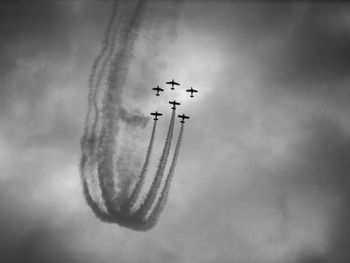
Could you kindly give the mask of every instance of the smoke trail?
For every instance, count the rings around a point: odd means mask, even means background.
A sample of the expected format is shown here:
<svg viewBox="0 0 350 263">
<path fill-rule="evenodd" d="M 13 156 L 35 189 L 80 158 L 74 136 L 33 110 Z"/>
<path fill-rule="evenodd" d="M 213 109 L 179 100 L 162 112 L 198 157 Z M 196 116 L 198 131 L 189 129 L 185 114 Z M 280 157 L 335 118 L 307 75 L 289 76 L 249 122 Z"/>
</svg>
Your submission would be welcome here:
<svg viewBox="0 0 350 263">
<path fill-rule="evenodd" d="M 119 1 L 115 1 L 113 5 L 111 18 L 110 17 L 103 41 L 103 45 L 99 54 L 95 60 L 90 74 L 89 81 L 88 110 L 86 117 L 85 124 L 84 134 L 81 141 L 81 147 L 83 153 L 80 166 L 81 168 L 82 180 L 84 180 L 83 185 L 87 188 L 94 189 L 92 192 L 94 199 L 90 194 L 88 190 L 83 192 L 87 202 L 91 207 L 93 199 L 98 200 L 98 201 L 102 207 L 102 202 L 98 187 L 98 181 L 96 176 L 93 175 L 97 173 L 96 168 L 96 153 L 95 155 L 98 140 L 97 139 L 96 129 L 99 118 L 99 112 L 97 104 L 97 94 L 100 88 L 100 82 L 108 60 L 110 56 L 110 51 L 114 48 L 113 44 L 115 41 L 116 28 L 112 33 L 114 23 L 120 24 L 116 20 Z M 108 54 L 105 53 L 109 50 Z"/>
<path fill-rule="evenodd" d="M 113 105 L 121 99 L 115 99 L 111 101 L 106 100 L 110 89 L 118 87 L 119 90 L 123 88 L 123 82 L 117 83 L 112 79 L 111 75 L 120 79 L 125 79 L 127 70 L 127 65 L 130 59 L 132 52 L 127 50 L 127 46 L 132 47 L 138 34 L 134 32 L 139 30 L 140 21 L 144 7 L 144 3 L 140 1 L 136 3 L 136 10 L 134 2 L 127 2 L 123 18 L 126 21 L 121 21 L 124 31 L 119 32 L 119 39 L 115 57 L 111 65 L 109 77 L 109 85 L 106 90 L 103 108 L 104 112 L 104 116 L 99 116 L 97 110 L 96 98 L 98 89 L 101 89 L 99 82 L 96 82 L 96 73 L 101 75 L 104 68 L 103 63 L 99 74 L 98 71 L 98 66 L 101 62 L 102 56 L 98 57 L 96 61 L 90 78 L 89 89 L 89 106 L 85 124 L 84 134 L 81 141 L 82 154 L 81 163 L 81 177 L 88 190 L 86 193 L 90 192 L 86 201 L 91 206 L 92 203 L 88 201 L 89 197 L 93 202 L 97 202 L 101 213 L 108 210 L 105 205 L 106 195 L 102 193 L 105 187 L 100 187 L 104 184 L 108 185 L 109 181 L 107 180 L 101 184 L 101 176 L 109 179 L 113 178 L 113 174 L 114 169 L 110 169 L 114 157 L 112 153 L 116 148 L 116 144 L 110 139 L 118 134 L 117 124 L 118 118 L 118 112 Z M 95 132 L 97 121 L 102 122 L 101 132 L 96 136 Z M 114 49 L 113 44 L 116 38 L 113 34 L 112 39 L 106 37 L 108 43 L 112 41 L 112 45 L 106 45 L 104 47 L 111 46 L 110 50 Z M 117 60 L 121 57 L 119 65 L 123 65 L 122 70 L 118 71 Z M 91 124 L 91 114 L 95 112 L 95 117 L 94 124 Z M 111 25 L 115 19 L 115 11 L 110 20 Z M 110 35 L 110 27 L 107 28 L 106 36 Z M 106 146 L 109 142 L 113 143 L 110 148 Z M 107 48 L 103 48 L 101 52 L 103 54 Z M 109 154 L 113 158 L 106 158 Z M 109 202 L 114 203 L 113 198 Z M 113 9 L 116 10 L 116 3 Z M 96 177 L 99 173 L 99 178 Z M 111 187 L 106 188 L 111 190 Z"/>
<path fill-rule="evenodd" d="M 181 127 L 176 146 L 172 162 L 162 191 L 160 196 L 154 208 L 150 214 L 144 227 L 146 231 L 147 230 L 150 229 L 155 226 L 159 218 L 159 217 L 163 210 L 167 201 L 168 196 L 172 179 L 174 174 L 176 165 L 178 158 L 181 146 L 184 128 L 184 124 L 182 123 L 181 122 Z"/>
<path fill-rule="evenodd" d="M 120 107 L 119 110 L 119 116 L 121 120 L 134 127 L 139 126 L 140 126 L 143 128 L 147 125 L 150 118 L 145 116 L 141 113 L 138 111 L 130 112 L 125 109 L 126 108 Z"/>
<path fill-rule="evenodd" d="M 88 186 L 85 180 L 82 180 L 83 188 L 83 194 L 87 202 L 93 211 L 96 216 L 97 217 L 102 221 L 107 222 L 111 222 L 111 219 L 109 215 L 105 212 L 100 210 L 100 209 L 96 203 L 92 199 L 88 189 Z"/>
<path fill-rule="evenodd" d="M 117 13 L 118 5 L 119 1 L 115 1 L 112 10 L 112 14 L 109 20 L 106 32 L 105 33 L 102 47 L 100 52 L 96 58 L 93 64 L 91 72 L 89 78 L 89 82 L 88 109 L 85 122 L 85 136 L 89 137 L 92 136 L 90 133 L 95 131 L 96 125 L 98 119 L 97 115 L 98 115 L 97 99 L 97 95 L 98 89 L 100 85 L 101 77 L 108 61 L 110 56 L 106 55 L 106 51 L 113 50 L 112 44 L 115 38 L 116 30 L 112 33 L 113 25 L 115 21 Z M 88 124 L 90 119 L 94 119 L 94 124 L 92 126 Z M 88 130 L 91 126 L 91 131 Z M 91 116 L 93 113 L 94 118 Z M 94 107 L 94 112 L 92 107 L 92 106 Z"/>
<path fill-rule="evenodd" d="M 158 190 L 159 189 L 164 172 L 170 150 L 171 142 L 173 134 L 175 115 L 176 110 L 174 109 L 172 113 L 172 115 L 165 143 L 163 150 L 154 179 L 151 186 L 145 199 L 138 210 L 134 213 L 138 217 L 145 218 L 147 214 L 152 206 L 155 200 Z"/>
<path fill-rule="evenodd" d="M 143 185 L 144 183 L 146 173 L 148 168 L 151 155 L 152 152 L 154 139 L 156 130 L 157 122 L 155 119 L 153 126 L 151 137 L 147 151 L 145 160 L 140 174 L 138 178 L 135 186 L 130 197 L 127 209 L 128 209 L 129 214 L 135 204 L 140 193 Z"/>
<path fill-rule="evenodd" d="M 85 121 L 84 133 L 81 140 L 82 155 L 80 165 L 83 193 L 87 203 L 98 218 L 105 222 L 112 222 L 136 230 L 146 230 L 152 228 L 165 204 L 171 179 L 179 150 L 180 146 L 176 147 L 172 164 L 163 189 L 153 211 L 151 211 L 159 191 L 170 151 L 174 127 L 175 110 L 173 110 L 162 154 L 151 186 L 144 200 L 135 212 L 131 212 L 139 198 L 144 183 L 150 160 L 156 132 L 156 122 L 153 126 L 151 137 L 142 169 L 137 179 L 133 190 L 127 199 L 131 184 L 134 179 L 135 169 L 130 161 L 133 153 L 136 149 L 136 140 L 131 141 L 125 140 L 120 144 L 120 137 L 125 129 L 129 137 L 135 135 L 138 128 L 144 128 L 149 120 L 138 111 L 130 112 L 122 106 L 122 94 L 133 53 L 133 49 L 139 34 L 140 27 L 146 8 L 147 0 L 115 0 L 104 38 L 102 48 L 93 65 L 89 80 L 88 110 Z M 171 14 L 169 20 L 175 20 L 176 15 Z M 178 6 L 173 11 L 177 12 Z M 177 1 L 173 1 L 176 7 Z M 105 79 L 107 83 L 102 83 Z M 183 126 L 180 133 L 182 134 Z"/>
<path fill-rule="evenodd" d="M 117 10 L 122 10 L 122 5 L 119 9 L 117 4 L 121 1 L 115 1 L 113 8 L 113 12 L 106 32 L 105 38 L 103 42 L 104 43 L 101 51 L 99 55 L 96 60 L 96 67 L 94 68 L 97 73 L 93 76 L 93 80 L 91 90 L 93 100 L 92 101 L 94 107 L 95 113 L 94 124 L 93 122 L 92 129 L 93 135 L 95 138 L 99 130 L 101 124 L 100 117 L 101 114 L 97 104 L 101 104 L 101 98 L 99 98 L 103 91 L 102 89 L 103 87 L 101 83 L 106 74 L 106 68 L 111 59 L 111 56 L 114 50 L 115 50 L 116 36 L 121 23 L 120 22 L 123 18 L 123 14 L 119 12 L 116 18 Z M 115 28 L 113 28 L 113 24 Z M 113 32 L 109 32 L 113 30 Z"/>
<path fill-rule="evenodd" d="M 145 2 L 140 0 L 137 4 L 134 12 L 130 14 L 130 18 L 127 22 L 125 29 L 121 31 L 121 39 L 113 61 L 108 79 L 109 79 L 109 84 L 104 101 L 103 114 L 104 123 L 102 125 L 100 140 L 101 149 L 99 158 L 98 169 L 99 180 L 102 192 L 102 196 L 105 202 L 108 213 L 112 214 L 117 218 L 121 216 L 116 205 L 117 198 L 117 194 L 114 181 L 115 169 L 114 165 L 115 155 L 115 151 L 117 147 L 117 143 L 115 135 L 118 134 L 119 129 L 117 120 L 119 115 L 119 107 L 121 104 L 121 94 L 123 86 L 124 86 L 130 60 L 132 56 L 132 49 L 137 38 L 142 15 L 145 7 Z"/>
</svg>

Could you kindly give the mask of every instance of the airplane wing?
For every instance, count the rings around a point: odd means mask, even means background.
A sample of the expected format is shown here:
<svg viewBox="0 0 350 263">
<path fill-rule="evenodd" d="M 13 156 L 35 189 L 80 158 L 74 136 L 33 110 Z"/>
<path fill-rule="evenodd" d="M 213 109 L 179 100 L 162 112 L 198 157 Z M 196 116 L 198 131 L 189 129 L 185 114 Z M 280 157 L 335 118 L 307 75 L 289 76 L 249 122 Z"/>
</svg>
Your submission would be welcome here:
<svg viewBox="0 0 350 263">
<path fill-rule="evenodd" d="M 165 91 L 161 88 L 157 88 L 161 91 Z"/>
<path fill-rule="evenodd" d="M 181 85 L 179 83 L 175 82 L 173 82 L 175 86 L 176 85 Z"/>
</svg>

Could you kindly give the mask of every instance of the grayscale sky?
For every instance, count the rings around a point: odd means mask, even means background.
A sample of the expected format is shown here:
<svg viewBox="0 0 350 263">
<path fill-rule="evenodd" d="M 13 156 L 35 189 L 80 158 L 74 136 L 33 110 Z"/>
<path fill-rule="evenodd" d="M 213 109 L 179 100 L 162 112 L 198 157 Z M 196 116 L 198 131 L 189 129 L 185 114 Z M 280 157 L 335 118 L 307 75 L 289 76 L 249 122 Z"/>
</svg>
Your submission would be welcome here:
<svg viewBox="0 0 350 263">
<path fill-rule="evenodd" d="M 99 221 L 84 200 L 79 175 L 80 142 L 87 106 L 88 78 L 94 60 L 100 49 L 112 2 L 91 0 L 47 1 L 0 1 L 0 262 L 133 263 L 189 262 L 294 263 L 350 263 L 350 103 L 350 5 L 344 1 L 270 1 L 185 1 L 179 12 L 178 22 L 168 25 L 166 32 L 158 33 L 156 25 L 147 22 L 151 17 L 159 15 L 166 22 L 167 14 L 160 14 L 166 5 L 148 10 L 135 49 L 126 85 L 127 103 L 147 114 L 156 107 L 165 114 L 157 140 L 162 143 L 170 113 L 168 99 L 180 99 L 183 103 L 183 112 L 191 116 L 185 127 L 184 139 L 168 202 L 157 226 L 148 232 L 137 232 Z M 200 91 L 192 100 L 180 92 L 156 98 L 150 89 L 173 78 L 183 84 L 182 89 L 192 86 Z M 150 125 L 144 132 L 150 132 Z"/>
</svg>

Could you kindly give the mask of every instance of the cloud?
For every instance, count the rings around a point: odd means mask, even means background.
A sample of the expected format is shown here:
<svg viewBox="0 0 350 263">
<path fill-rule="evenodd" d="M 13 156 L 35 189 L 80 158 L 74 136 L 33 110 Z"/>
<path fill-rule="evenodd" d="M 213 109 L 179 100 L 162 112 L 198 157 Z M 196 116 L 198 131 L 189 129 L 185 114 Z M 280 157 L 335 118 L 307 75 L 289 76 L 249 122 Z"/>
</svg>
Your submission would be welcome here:
<svg viewBox="0 0 350 263">
<path fill-rule="evenodd" d="M 0 207 L 1 257 L 9 262 L 34 261 L 83 262 L 138 262 L 229 262 L 346 262 L 349 256 L 349 183 L 350 127 L 348 119 L 349 78 L 346 57 L 348 46 L 348 7 L 347 3 L 313 2 L 263 3 L 253 2 L 186 2 L 180 17 L 180 24 L 174 45 L 160 45 L 159 55 L 147 55 L 161 64 L 142 71 L 139 61 L 147 65 L 143 58 L 146 39 L 135 45 L 135 55 L 128 81 L 131 93 L 146 105 L 154 102 L 143 83 L 177 74 L 200 91 L 194 101 L 184 101 L 184 112 L 192 117 L 186 124 L 186 130 L 167 206 L 155 229 L 142 235 L 111 225 L 100 223 L 83 201 L 78 171 L 79 143 L 86 106 L 88 73 L 99 49 L 109 5 L 83 5 L 78 10 L 56 1 L 37 4 L 1 4 L 0 30 L 6 37 L 0 43 L 1 118 L 0 139 L 0 161 L 2 169 L 0 180 Z M 157 133 L 163 139 L 168 121 L 166 114 L 159 124 Z M 166 68 L 160 66 L 170 60 Z M 139 79 L 142 72 L 147 79 Z M 151 76 L 156 68 L 157 77 Z"/>
</svg>

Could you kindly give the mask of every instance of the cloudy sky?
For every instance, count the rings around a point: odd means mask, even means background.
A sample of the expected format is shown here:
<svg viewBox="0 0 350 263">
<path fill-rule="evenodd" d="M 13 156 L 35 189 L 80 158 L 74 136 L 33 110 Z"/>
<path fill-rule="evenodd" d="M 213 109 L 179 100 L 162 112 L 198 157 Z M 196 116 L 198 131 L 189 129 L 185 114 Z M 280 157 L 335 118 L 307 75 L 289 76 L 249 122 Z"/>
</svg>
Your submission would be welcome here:
<svg viewBox="0 0 350 263">
<path fill-rule="evenodd" d="M 168 202 L 157 226 L 148 232 L 137 232 L 112 224 L 103 223 L 96 218 L 83 198 L 79 172 L 80 142 L 87 106 L 88 80 L 92 65 L 100 49 L 107 22 L 110 15 L 112 2 L 91 0 L 53 1 L 0 1 L 0 260 L 4 262 L 126 262 L 182 262 L 303 263 L 350 262 L 350 226 L 350 103 L 350 4 L 342 1 L 279 2 L 245 1 L 185 1 L 177 11 L 178 21 L 168 21 L 170 4 L 153 3 L 147 10 L 134 51 L 126 85 L 126 103 L 141 105 L 140 110 L 147 115 L 155 106 L 165 114 L 158 140 L 162 143 L 170 113 L 168 98 L 182 100 L 183 112 L 191 116 L 185 127 L 184 139 Z M 183 84 L 183 88 L 192 86 L 200 91 L 194 99 L 187 98 L 181 90 L 157 99 L 149 88 L 162 84 L 172 78 Z M 144 132 L 149 135 L 151 125 Z"/>
</svg>

